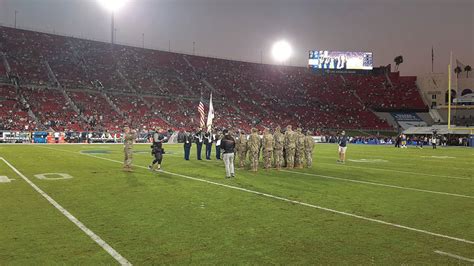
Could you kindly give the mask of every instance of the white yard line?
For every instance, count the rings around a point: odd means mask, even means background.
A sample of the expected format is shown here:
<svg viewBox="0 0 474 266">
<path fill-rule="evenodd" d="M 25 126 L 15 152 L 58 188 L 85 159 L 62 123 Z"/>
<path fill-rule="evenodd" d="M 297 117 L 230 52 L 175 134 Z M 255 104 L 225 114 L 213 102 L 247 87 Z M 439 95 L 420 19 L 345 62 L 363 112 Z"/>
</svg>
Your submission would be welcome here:
<svg viewBox="0 0 474 266">
<path fill-rule="evenodd" d="M 420 175 L 436 177 L 440 177 L 453 179 L 468 180 L 472 180 L 472 178 L 464 177 L 450 176 L 436 175 L 424 173 L 415 172 L 405 171 L 390 169 L 379 168 L 367 167 L 362 167 L 349 165 L 345 164 L 344 167 L 356 168 L 361 169 L 365 169 L 381 171 L 385 171 L 402 173 L 416 175 Z M 320 164 L 335 165 L 335 163 L 329 163 L 313 161 L 316 164 Z M 325 157 L 328 158 L 330 157 Z"/>
<path fill-rule="evenodd" d="M 472 263 L 474 263 L 474 259 L 471 259 L 467 258 L 454 254 L 438 250 L 435 250 L 434 253 L 436 253 L 440 255 L 451 257 L 456 259 L 466 261 Z"/>
<path fill-rule="evenodd" d="M 344 181 L 364 184 L 371 185 L 387 187 L 399 189 L 415 191 L 419 192 L 423 192 L 451 196 L 467 198 L 474 198 L 474 196 L 444 192 L 421 189 L 416 188 L 406 187 L 399 186 L 386 184 L 373 182 L 359 180 L 349 179 L 337 177 L 323 175 L 307 173 L 287 170 L 280 170 L 283 172 L 287 172 L 296 174 L 312 176 L 324 178 Z"/>
<path fill-rule="evenodd" d="M 37 186 L 18 170 L 5 159 L 1 156 L 0 159 L 6 164 L 35 190 L 42 196 L 68 219 L 73 223 L 94 241 L 108 253 L 118 262 L 122 265 L 132 265 L 128 260 L 121 255 L 101 238 L 96 234 L 88 228 L 80 221 L 68 211 L 52 198 Z"/>
<path fill-rule="evenodd" d="M 368 159 L 383 159 L 389 161 L 410 161 L 408 162 L 403 162 L 403 164 L 406 165 L 412 165 L 416 166 L 420 164 L 417 163 L 409 163 L 412 162 L 413 157 L 422 158 L 417 156 L 420 156 L 418 155 L 408 156 L 407 158 L 403 158 L 386 156 L 373 156 L 365 154 L 352 154 L 351 152 L 352 157 L 356 157 L 355 159 L 365 158 Z M 468 171 L 471 169 L 464 167 L 460 167 L 448 166 L 452 169 L 456 169 L 461 170 Z M 333 159 L 337 157 L 337 155 L 335 156 L 316 156 L 316 158 L 322 158 Z M 466 164 L 470 165 L 474 162 L 471 160 L 467 162 L 452 161 L 454 162 L 462 164 Z M 439 167 L 445 167 L 442 165 L 436 165 L 429 164 L 427 165 Z M 445 162 L 446 162 L 446 159 L 435 159 L 437 160 L 441 160 Z M 426 159 L 430 159 L 431 160 L 435 158 L 424 158 Z"/>
<path fill-rule="evenodd" d="M 291 203 L 297 204 L 330 212 L 364 220 L 374 222 L 391 226 L 408 230 L 426 234 L 439 237 L 445 238 L 474 245 L 474 241 L 464 239 L 431 232 L 429 231 L 414 228 L 384 221 L 353 214 L 319 206 L 303 202 L 289 199 L 274 195 L 256 191 L 239 187 L 224 184 L 203 179 L 180 174 L 166 171 L 161 172 L 172 175 L 181 177 L 192 180 L 206 183 L 224 187 L 242 191 L 262 196 L 279 200 Z M 91 155 L 86 155 L 96 158 L 107 160 L 113 162 L 120 163 L 124 163 L 117 160 Z M 149 169 L 147 167 L 134 165 L 137 167 L 145 169 Z"/>
<path fill-rule="evenodd" d="M 470 240 L 446 235 L 432 232 L 425 230 L 388 222 L 380 220 L 349 213 L 328 208 L 303 202 L 289 199 L 274 195 L 265 193 L 243 188 L 211 181 L 203 179 L 180 174 L 166 171 L 162 171 L 162 173 L 182 177 L 186 179 L 192 180 L 214 185 L 228 188 L 262 196 L 282 201 L 300 205 L 321 210 L 346 216 L 363 220 L 398 228 L 433 236 L 440 238 L 448 239 L 460 242 L 469 244 L 474 245 L 474 241 Z M 109 161 L 121 164 L 124 162 L 116 160 L 88 154 L 83 154 L 75 152 L 57 149 L 61 151 L 73 153 L 78 155 L 82 155 L 89 156 L 95 158 Z M 147 169 L 149 168 L 143 166 L 137 165 L 133 165 L 140 168 Z"/>
<path fill-rule="evenodd" d="M 399 186 L 387 184 L 359 180 L 349 179 L 331 176 L 315 174 L 294 171 L 284 170 L 280 170 L 283 172 L 288 172 L 302 175 L 306 175 L 320 177 L 324 178 L 344 181 L 351 182 L 359 183 L 368 185 L 372 185 L 392 188 L 399 189 L 414 191 L 428 193 L 450 196 L 466 198 L 474 198 L 474 196 L 445 192 L 428 190 L 424 189 L 415 188 Z M 75 153 L 75 152 L 58 149 L 47 147 L 41 146 L 39 147 L 43 148 L 60 151 Z M 94 156 L 93 154 L 81 153 L 80 154 L 103 159 L 107 160 L 111 160 L 107 158 Z M 355 167 L 357 168 L 365 168 L 363 167 Z M 355 166 L 347 166 L 349 167 L 353 167 Z"/>
</svg>

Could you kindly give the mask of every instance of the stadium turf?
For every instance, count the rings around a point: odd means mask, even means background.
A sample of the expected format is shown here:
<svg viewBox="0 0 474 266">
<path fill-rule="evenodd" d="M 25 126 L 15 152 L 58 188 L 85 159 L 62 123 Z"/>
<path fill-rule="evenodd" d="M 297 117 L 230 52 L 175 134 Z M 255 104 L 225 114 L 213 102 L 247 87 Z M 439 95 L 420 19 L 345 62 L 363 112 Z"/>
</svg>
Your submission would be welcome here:
<svg viewBox="0 0 474 266">
<path fill-rule="evenodd" d="M 471 264 L 474 257 L 474 148 L 396 149 L 390 146 L 349 145 L 346 165 L 337 164 L 337 146 L 328 144 L 315 145 L 313 169 L 274 170 L 253 172 L 237 169 L 235 179 L 225 179 L 224 162 L 215 160 L 215 149 L 211 161 L 196 161 L 194 146 L 191 161 L 183 161 L 182 145 L 165 145 L 164 172 L 153 173 L 146 169 L 151 160 L 149 145 L 134 145 L 134 173 L 123 173 L 120 162 L 123 158 L 122 145 L 95 144 L 91 145 L 0 145 L 0 176 L 6 176 L 0 184 L 0 264 L 112 264 L 118 261 L 139 265 L 144 264 L 357 264 L 445 264 L 452 263 Z M 112 248 L 115 258 L 44 198 L 20 174 L 31 181 Z M 34 176 L 43 173 L 64 173 L 73 177 L 68 179 L 40 179 Z M 61 177 L 57 175 L 46 175 L 50 178 Z"/>
</svg>

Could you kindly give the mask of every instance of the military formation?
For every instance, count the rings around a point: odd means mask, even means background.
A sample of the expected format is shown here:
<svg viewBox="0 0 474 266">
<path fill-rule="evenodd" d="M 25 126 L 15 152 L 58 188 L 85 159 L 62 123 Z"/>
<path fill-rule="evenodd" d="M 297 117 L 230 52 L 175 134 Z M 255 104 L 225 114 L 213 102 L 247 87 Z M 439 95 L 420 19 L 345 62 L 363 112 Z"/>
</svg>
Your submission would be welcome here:
<svg viewBox="0 0 474 266">
<path fill-rule="evenodd" d="M 236 147 L 237 159 L 240 168 L 246 167 L 246 158 L 249 157 L 249 167 L 251 171 L 258 172 L 259 158 L 263 157 L 263 165 L 264 169 L 268 169 L 275 168 L 279 170 L 283 167 L 290 169 L 295 168 L 312 167 L 312 158 L 314 146 L 314 141 L 309 130 L 304 135 L 301 128 L 297 128 L 295 132 L 289 125 L 283 135 L 280 127 L 276 127 L 273 133 L 268 128 L 264 129 L 262 137 L 260 137 L 256 128 L 253 128 L 249 137 L 242 131 L 236 136 Z"/>
<path fill-rule="evenodd" d="M 257 172 L 259 166 L 260 158 L 263 158 L 263 169 L 273 169 L 281 170 L 284 166 L 288 169 L 308 167 L 312 167 L 312 159 L 314 146 L 314 142 L 311 132 L 307 131 L 304 135 L 301 128 L 297 128 L 295 132 L 289 124 L 283 134 L 280 127 L 276 127 L 273 133 L 267 128 L 264 129 L 261 136 L 256 128 L 252 128 L 250 135 L 246 135 L 242 130 L 235 137 L 235 151 L 239 167 L 242 169 L 248 166 L 251 171 Z M 209 133 L 205 135 L 200 127 L 194 135 L 185 132 L 184 137 L 185 160 L 189 160 L 191 145 L 194 139 L 197 146 L 197 159 L 201 161 L 201 149 L 206 137 L 209 139 L 208 143 L 212 143 L 211 138 L 216 140 L 216 158 L 220 160 L 220 137 L 215 137 Z M 124 145 L 124 156 L 123 171 L 132 172 L 133 144 L 136 137 L 136 132 L 125 126 L 123 139 Z M 154 152 L 155 159 L 149 168 L 154 170 L 156 162 L 159 170 L 162 157 L 157 155 L 163 154 L 161 147 L 159 152 Z M 157 128 L 153 138 L 153 148 L 164 138 L 160 132 L 161 128 Z M 212 146 L 206 147 L 206 159 L 210 160 L 210 150 Z"/>
</svg>

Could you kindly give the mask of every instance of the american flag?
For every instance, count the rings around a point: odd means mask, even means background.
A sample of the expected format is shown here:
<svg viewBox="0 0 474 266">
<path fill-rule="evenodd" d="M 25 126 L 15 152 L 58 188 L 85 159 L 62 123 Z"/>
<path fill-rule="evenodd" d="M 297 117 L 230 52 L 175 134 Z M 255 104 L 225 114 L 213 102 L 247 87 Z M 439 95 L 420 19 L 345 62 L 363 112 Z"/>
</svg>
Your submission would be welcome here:
<svg viewBox="0 0 474 266">
<path fill-rule="evenodd" d="M 204 122 L 204 118 L 205 114 L 203 101 L 202 96 L 201 97 L 198 107 L 198 111 L 200 115 L 200 127 L 203 128 L 205 124 Z"/>
</svg>

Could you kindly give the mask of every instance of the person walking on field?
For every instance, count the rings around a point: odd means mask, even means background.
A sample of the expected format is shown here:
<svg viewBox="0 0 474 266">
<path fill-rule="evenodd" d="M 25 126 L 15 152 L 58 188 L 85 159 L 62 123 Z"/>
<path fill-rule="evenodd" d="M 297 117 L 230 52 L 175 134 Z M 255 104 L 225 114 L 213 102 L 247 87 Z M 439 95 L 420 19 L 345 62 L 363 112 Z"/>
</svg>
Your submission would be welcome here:
<svg viewBox="0 0 474 266">
<path fill-rule="evenodd" d="M 338 153 L 339 151 L 339 160 L 336 162 L 344 164 L 345 163 L 347 146 L 347 137 L 344 130 L 341 132 L 341 136 L 339 140 Z"/>
<path fill-rule="evenodd" d="M 230 135 L 228 130 L 226 128 L 223 132 L 224 136 L 220 144 L 221 144 L 221 148 L 223 151 L 223 158 L 225 166 L 226 174 L 226 178 L 235 177 L 234 164 L 234 151 L 236 143 L 234 138 Z"/>
</svg>

